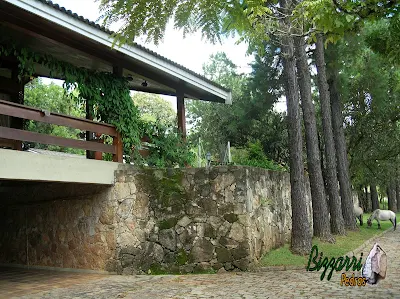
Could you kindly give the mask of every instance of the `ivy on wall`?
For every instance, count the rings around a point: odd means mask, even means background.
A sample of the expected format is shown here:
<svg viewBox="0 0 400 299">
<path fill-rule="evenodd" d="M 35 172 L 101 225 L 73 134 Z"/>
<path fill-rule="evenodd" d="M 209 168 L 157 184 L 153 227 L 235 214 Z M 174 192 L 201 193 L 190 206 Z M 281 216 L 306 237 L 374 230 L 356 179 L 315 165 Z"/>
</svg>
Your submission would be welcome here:
<svg viewBox="0 0 400 299">
<path fill-rule="evenodd" d="M 126 79 L 107 72 L 97 72 L 84 68 L 77 67 L 67 62 L 61 61 L 48 54 L 40 54 L 24 47 L 18 47 L 10 42 L 5 45 L 0 45 L 0 56 L 13 56 L 18 60 L 19 66 L 19 78 L 35 75 L 35 64 L 39 64 L 50 70 L 50 77 L 60 78 L 64 78 L 64 89 L 68 92 L 75 88 L 79 90 L 78 98 L 88 100 L 90 104 L 94 106 L 95 116 L 97 120 L 114 125 L 120 133 L 122 137 L 124 146 L 124 154 L 130 156 L 133 146 L 138 145 L 144 128 L 139 116 L 139 111 L 132 101 Z M 69 96 L 74 96 L 70 92 Z"/>
</svg>

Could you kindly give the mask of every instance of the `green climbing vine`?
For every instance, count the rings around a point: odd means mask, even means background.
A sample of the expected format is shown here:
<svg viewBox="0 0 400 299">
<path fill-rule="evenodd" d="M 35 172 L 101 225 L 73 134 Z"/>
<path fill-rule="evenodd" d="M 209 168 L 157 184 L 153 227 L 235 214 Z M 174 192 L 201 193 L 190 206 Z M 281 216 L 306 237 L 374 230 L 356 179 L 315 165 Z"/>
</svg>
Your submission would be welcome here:
<svg viewBox="0 0 400 299">
<path fill-rule="evenodd" d="M 74 97 L 74 93 L 68 92 L 76 88 L 79 92 L 77 97 L 80 99 L 89 100 L 90 105 L 93 107 L 95 119 L 101 121 L 114 125 L 120 133 L 122 137 L 124 146 L 124 152 L 129 158 L 133 146 L 138 145 L 144 128 L 139 116 L 139 111 L 132 101 L 129 90 L 127 80 L 111 73 L 103 72 L 97 72 L 84 68 L 77 67 L 67 62 L 61 61 L 48 54 L 39 54 L 25 47 L 19 47 L 9 42 L 5 44 L 0 44 L 0 56 L 13 56 L 18 60 L 20 73 L 19 78 L 35 75 L 35 64 L 39 64 L 50 70 L 50 77 L 65 79 L 64 88 L 68 95 Z"/>
</svg>

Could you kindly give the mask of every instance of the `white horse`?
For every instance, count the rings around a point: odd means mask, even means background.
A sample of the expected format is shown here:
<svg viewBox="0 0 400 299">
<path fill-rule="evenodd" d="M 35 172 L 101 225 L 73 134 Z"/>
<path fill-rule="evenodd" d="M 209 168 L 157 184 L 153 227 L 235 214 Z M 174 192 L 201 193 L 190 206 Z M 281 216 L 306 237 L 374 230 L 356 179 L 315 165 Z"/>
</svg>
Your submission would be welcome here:
<svg viewBox="0 0 400 299">
<path fill-rule="evenodd" d="M 353 210 L 354 213 L 356 217 L 360 222 L 360 226 L 363 226 L 363 209 L 360 207 L 356 205 L 354 205 Z"/>
<path fill-rule="evenodd" d="M 368 226 L 371 227 L 372 223 L 373 220 L 376 219 L 378 223 L 378 229 L 380 229 L 381 228 L 379 220 L 385 221 L 390 220 L 394 227 L 394 230 L 396 230 L 397 222 L 396 218 L 396 214 L 393 211 L 389 210 L 384 210 L 376 209 L 369 218 L 367 222 Z"/>
</svg>

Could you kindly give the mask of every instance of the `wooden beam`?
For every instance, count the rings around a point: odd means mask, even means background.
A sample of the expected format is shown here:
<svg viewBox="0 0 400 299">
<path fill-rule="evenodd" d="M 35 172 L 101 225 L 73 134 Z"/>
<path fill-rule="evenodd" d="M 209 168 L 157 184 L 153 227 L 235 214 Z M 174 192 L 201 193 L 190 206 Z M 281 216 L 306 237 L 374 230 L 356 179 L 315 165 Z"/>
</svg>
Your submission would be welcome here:
<svg viewBox="0 0 400 299">
<path fill-rule="evenodd" d="M 180 89 L 177 89 L 177 104 L 178 124 L 178 129 L 182 134 L 184 139 L 185 137 L 186 139 L 186 123 L 185 110 L 184 97 L 184 93 L 182 88 L 178 88 Z"/>
<path fill-rule="evenodd" d="M 0 101 L 0 114 L 20 118 L 32 120 L 62 126 L 83 130 L 90 130 L 94 132 L 108 135 L 113 136 L 117 136 L 117 134 L 114 126 L 107 124 L 83 119 L 65 115 L 56 113 L 51 113 L 47 116 L 45 112 L 39 109 L 18 104 L 1 100 Z"/>
<path fill-rule="evenodd" d="M 89 142 L 81 140 L 70 139 L 66 138 L 48 135 L 11 128 L 4 127 L 0 127 L 0 138 L 23 141 L 34 142 L 46 144 L 56 145 L 71 148 L 77 148 L 87 150 L 98 151 L 116 154 L 116 146 L 112 145 L 101 144 L 96 142 Z"/>
<path fill-rule="evenodd" d="M 114 65 L 113 68 L 113 74 L 119 77 L 122 77 L 123 75 L 123 69 L 122 67 L 118 65 Z"/>
</svg>

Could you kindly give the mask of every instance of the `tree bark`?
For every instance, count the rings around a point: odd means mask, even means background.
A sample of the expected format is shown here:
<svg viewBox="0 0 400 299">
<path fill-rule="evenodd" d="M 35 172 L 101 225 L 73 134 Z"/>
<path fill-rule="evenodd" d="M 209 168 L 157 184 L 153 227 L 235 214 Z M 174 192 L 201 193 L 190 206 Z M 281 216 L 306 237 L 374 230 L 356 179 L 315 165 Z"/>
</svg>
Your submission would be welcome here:
<svg viewBox="0 0 400 299">
<path fill-rule="evenodd" d="M 328 63 L 327 66 L 329 77 L 329 86 L 331 106 L 333 132 L 337 163 L 337 171 L 340 188 L 341 201 L 342 205 L 342 210 L 345 226 L 348 229 L 356 229 L 357 227 L 354 221 L 353 203 L 352 196 L 352 192 L 350 180 L 348 160 L 346 142 L 343 127 L 342 111 L 338 87 L 338 70 L 335 66 L 335 62 L 338 60 L 335 49 L 332 49 L 329 54 L 332 63 Z"/>
<path fill-rule="evenodd" d="M 332 233 L 341 235 L 345 235 L 345 227 L 343 218 L 341 201 L 339 196 L 336 163 L 336 156 L 335 149 L 332 126 L 330 97 L 328 87 L 326 75 L 324 52 L 324 44 L 322 35 L 318 33 L 315 54 L 316 52 L 316 63 L 318 74 L 317 76 L 320 99 L 323 129 L 325 145 L 326 157 L 325 156 L 326 164 L 327 186 L 329 197 L 331 228 Z M 352 221 L 354 228 L 356 225 L 355 218 L 353 213 Z M 353 212 L 353 207 L 351 207 L 351 211 Z"/>
<path fill-rule="evenodd" d="M 397 207 L 397 211 L 400 211 L 400 183 L 399 179 L 396 179 L 396 197 Z"/>
<path fill-rule="evenodd" d="M 299 94 L 296 76 L 296 65 L 294 54 L 294 43 L 293 38 L 289 34 L 282 39 L 283 44 L 282 51 L 283 71 L 285 78 L 286 86 L 285 90 L 287 103 L 287 111 L 289 143 L 290 169 L 291 193 L 292 224 L 291 243 L 291 251 L 296 254 L 307 255 L 311 251 L 312 239 L 307 210 L 307 203 L 305 193 L 305 184 L 304 169 L 302 153 L 302 138 L 299 102 Z M 290 15 L 292 0 L 280 0 L 280 5 L 286 15 Z M 285 30 L 291 27 L 289 16 L 280 23 Z"/>
<path fill-rule="evenodd" d="M 311 84 L 311 77 L 308 64 L 304 38 L 295 37 L 295 51 L 297 66 L 298 83 L 300 88 L 301 102 L 305 131 L 308 167 L 313 211 L 313 232 L 314 236 L 318 237 L 325 241 L 334 242 L 334 239 L 331 233 L 330 227 L 329 216 L 321 165 L 318 134 L 316 122 L 315 108 L 312 101 Z"/>
<path fill-rule="evenodd" d="M 387 188 L 388 204 L 388 210 L 390 210 L 394 212 L 397 212 L 396 197 L 396 189 L 394 181 L 392 180 Z"/>
<path fill-rule="evenodd" d="M 372 210 L 375 211 L 377 209 L 379 209 L 379 202 L 378 197 L 377 188 L 375 184 L 371 183 L 370 188 L 371 196 L 372 206 Z"/>
</svg>

